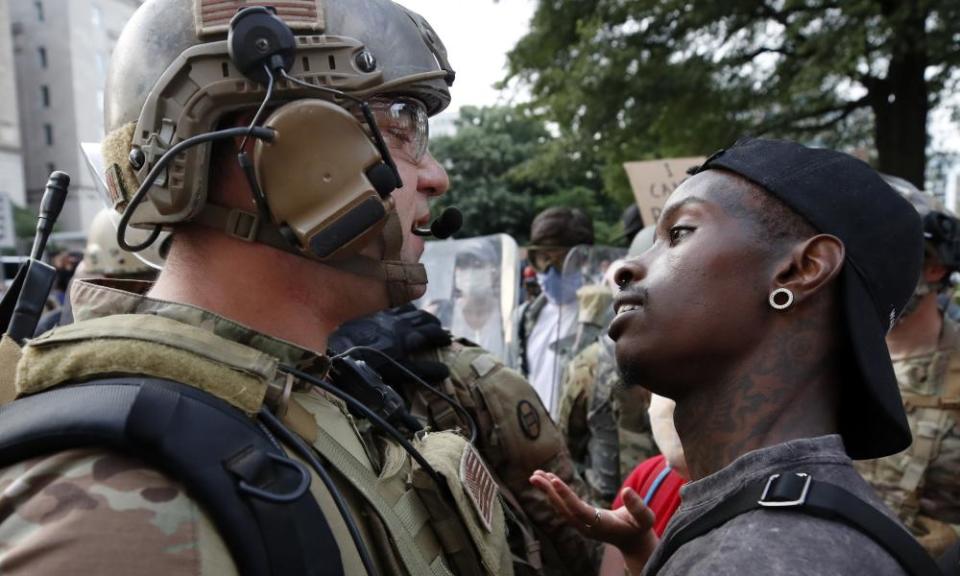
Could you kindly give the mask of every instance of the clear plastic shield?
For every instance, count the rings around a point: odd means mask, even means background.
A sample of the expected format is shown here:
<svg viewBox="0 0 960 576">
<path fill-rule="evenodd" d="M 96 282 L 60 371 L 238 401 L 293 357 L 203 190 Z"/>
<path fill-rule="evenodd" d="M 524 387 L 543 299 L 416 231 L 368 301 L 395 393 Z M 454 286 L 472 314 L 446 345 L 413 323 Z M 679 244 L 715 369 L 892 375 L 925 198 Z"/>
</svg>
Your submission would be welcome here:
<svg viewBox="0 0 960 576">
<path fill-rule="evenodd" d="M 427 269 L 428 281 L 426 294 L 414 304 L 432 313 L 457 337 L 464 337 L 478 344 L 503 361 L 512 335 L 513 312 L 518 298 L 518 285 L 519 266 L 516 241 L 504 234 L 463 239 L 427 242 L 421 261 Z"/>
<path fill-rule="evenodd" d="M 558 407 L 564 392 L 563 388 L 567 366 L 574 357 L 604 334 L 612 318 L 612 299 L 615 287 L 613 275 L 627 256 L 627 248 L 598 245 L 579 245 L 570 250 L 565 259 L 562 274 L 563 280 L 560 284 L 565 292 L 562 301 L 576 300 L 576 306 L 562 306 L 559 310 L 560 315 L 559 326 L 575 325 L 574 330 L 558 343 L 555 359 L 556 388 L 553 397 Z M 573 322 L 563 314 L 576 314 L 577 318 Z"/>
<path fill-rule="evenodd" d="M 114 210 L 110 195 L 105 178 L 106 171 L 101 151 L 101 143 L 93 142 L 85 142 L 80 144 L 82 155 L 105 207 L 110 209 L 110 218 L 116 230 L 120 219 L 120 214 Z M 170 232 L 162 232 L 153 244 L 145 249 L 133 254 L 140 260 L 149 266 L 158 270 L 163 267 L 164 259 L 161 254 L 161 247 L 170 237 Z M 140 244 L 150 235 L 150 231 L 128 227 L 126 238 L 129 244 Z"/>
</svg>

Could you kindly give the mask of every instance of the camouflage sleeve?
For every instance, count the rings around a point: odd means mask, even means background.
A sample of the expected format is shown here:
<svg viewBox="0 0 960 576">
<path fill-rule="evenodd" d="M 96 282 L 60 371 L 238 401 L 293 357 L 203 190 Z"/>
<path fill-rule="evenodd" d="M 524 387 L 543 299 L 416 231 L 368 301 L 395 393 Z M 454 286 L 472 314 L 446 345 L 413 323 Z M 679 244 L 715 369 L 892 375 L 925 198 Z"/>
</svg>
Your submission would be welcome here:
<svg viewBox="0 0 960 576">
<path fill-rule="evenodd" d="M 568 574 L 595 574 L 599 561 L 599 547 L 595 542 L 585 538 L 561 519 L 543 494 L 529 484 L 529 477 L 535 469 L 552 471 L 581 494 L 586 494 L 586 488 L 576 472 L 560 432 L 543 406 L 535 390 L 519 373 L 506 367 L 483 349 L 454 343 L 452 347 L 440 351 L 440 359 L 449 365 L 455 393 L 472 414 L 479 426 L 477 447 L 516 500 L 539 534 L 545 562 L 562 565 Z"/>
<path fill-rule="evenodd" d="M 566 369 L 564 377 L 563 391 L 559 406 L 558 417 L 558 425 L 563 438 L 575 462 L 582 462 L 586 459 L 587 442 L 589 438 L 589 432 L 587 424 L 587 406 L 588 392 L 593 382 L 594 375 L 595 360 L 592 347 L 588 347 L 571 360 Z"/>
<path fill-rule="evenodd" d="M 98 449 L 77 449 L 27 460 L 0 471 L 0 571 L 4 576 L 80 574 L 168 575 L 173 574 L 237 574 L 229 553 L 204 512 L 188 497 L 179 484 L 134 458 Z"/>
</svg>

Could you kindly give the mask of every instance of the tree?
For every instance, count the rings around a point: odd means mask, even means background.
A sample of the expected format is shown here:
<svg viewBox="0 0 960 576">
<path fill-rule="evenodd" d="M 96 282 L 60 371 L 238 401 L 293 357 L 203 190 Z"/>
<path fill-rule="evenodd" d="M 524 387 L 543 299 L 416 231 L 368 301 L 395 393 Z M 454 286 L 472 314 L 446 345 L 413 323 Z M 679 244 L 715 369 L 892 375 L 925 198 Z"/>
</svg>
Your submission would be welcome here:
<svg viewBox="0 0 960 576">
<path fill-rule="evenodd" d="M 518 78 L 533 92 L 532 108 L 546 110 L 568 142 L 598 146 L 597 154 L 605 166 L 605 181 L 615 194 L 622 195 L 626 185 L 618 166 L 625 160 L 709 153 L 745 133 L 786 137 L 829 145 L 875 148 L 877 168 L 922 186 L 926 160 L 928 112 L 955 86 L 960 62 L 960 3 L 955 0 L 608 0 L 540 1 L 528 33 L 509 54 L 509 78 Z"/>
<path fill-rule="evenodd" d="M 450 191 L 433 207 L 437 211 L 454 204 L 464 213 L 464 225 L 458 236 L 465 237 L 506 232 L 522 243 L 527 239 L 531 222 L 536 213 L 549 206 L 563 205 L 588 209 L 593 217 L 599 241 L 610 241 L 619 234 L 617 218 L 622 207 L 603 196 L 601 179 L 590 161 L 568 159 L 563 150 L 563 143 L 551 134 L 543 120 L 528 110 L 503 106 L 480 108 L 467 106 L 461 109 L 455 122 L 456 132 L 452 135 L 432 138 L 431 151 L 447 171 L 451 182 Z M 558 157 L 565 158 L 565 162 L 554 161 Z"/>
</svg>

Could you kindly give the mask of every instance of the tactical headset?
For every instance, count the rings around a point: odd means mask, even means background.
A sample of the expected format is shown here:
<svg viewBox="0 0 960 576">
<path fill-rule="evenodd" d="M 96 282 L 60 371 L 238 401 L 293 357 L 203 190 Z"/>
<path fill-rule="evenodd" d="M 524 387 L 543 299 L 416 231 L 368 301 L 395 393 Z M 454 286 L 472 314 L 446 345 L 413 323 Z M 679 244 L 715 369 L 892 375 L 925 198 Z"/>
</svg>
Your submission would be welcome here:
<svg viewBox="0 0 960 576">
<path fill-rule="evenodd" d="M 245 240 L 260 242 L 359 273 L 387 280 L 392 302 L 404 301 L 406 289 L 397 291 L 389 283 L 424 284 L 426 279 L 421 267 L 398 261 L 403 235 L 391 195 L 403 182 L 367 100 L 344 92 L 386 91 L 390 83 L 376 85 L 382 75 L 372 54 L 356 39 L 331 36 L 294 36 L 292 29 L 269 8 L 258 6 L 240 9 L 230 21 L 226 47 L 230 64 L 224 60 L 224 42 L 201 44 L 186 49 L 164 73 L 148 97 L 130 137 L 129 165 L 141 183 L 131 198 L 123 188 L 131 182 L 114 164 L 106 175 L 116 208 L 124 208 L 118 227 L 118 244 L 131 251 L 143 250 L 155 240 L 164 224 L 193 220 Z M 206 171 L 210 152 L 208 142 L 239 137 L 256 139 L 251 160 L 241 144 L 238 160 L 250 186 L 257 208 L 257 214 L 206 202 Z M 250 126 L 207 131 L 170 145 L 181 123 L 211 124 L 227 112 L 249 107 L 249 84 L 231 76 L 231 67 L 266 91 Z M 415 229 L 416 234 L 446 237 L 458 230 L 462 219 L 456 209 L 449 209 L 428 229 Z M 126 228 L 131 222 L 154 226 L 148 241 L 132 246 L 126 242 Z M 278 88 L 297 99 L 283 103 L 260 125 L 260 120 Z M 312 69 L 320 71 L 316 85 L 287 73 L 296 65 L 302 74 Z M 452 72 L 432 46 L 444 69 L 417 75 L 426 79 L 440 75 L 452 83 Z M 177 187 L 192 178 L 204 194 L 176 193 Z M 137 210 L 149 191 L 151 202 Z M 170 116 L 179 119 L 171 126 Z"/>
</svg>

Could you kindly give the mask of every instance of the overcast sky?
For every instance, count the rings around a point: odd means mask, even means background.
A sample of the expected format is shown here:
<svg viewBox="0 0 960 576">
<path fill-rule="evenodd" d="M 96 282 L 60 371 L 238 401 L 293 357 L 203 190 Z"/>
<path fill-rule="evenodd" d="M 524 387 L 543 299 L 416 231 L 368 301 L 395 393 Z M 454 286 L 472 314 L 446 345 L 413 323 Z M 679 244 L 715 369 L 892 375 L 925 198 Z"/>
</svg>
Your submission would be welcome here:
<svg viewBox="0 0 960 576">
<path fill-rule="evenodd" d="M 458 108 L 465 105 L 491 105 L 511 98 L 506 94 L 502 95 L 491 85 L 503 78 L 506 68 L 506 54 L 527 30 L 535 5 L 535 0 L 437 0 L 398 0 L 401 4 L 423 15 L 431 24 L 445 44 L 451 65 L 458 74 L 451 91 L 452 97 L 451 105 L 445 115 L 454 115 Z"/>
</svg>

